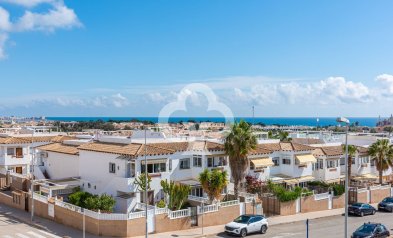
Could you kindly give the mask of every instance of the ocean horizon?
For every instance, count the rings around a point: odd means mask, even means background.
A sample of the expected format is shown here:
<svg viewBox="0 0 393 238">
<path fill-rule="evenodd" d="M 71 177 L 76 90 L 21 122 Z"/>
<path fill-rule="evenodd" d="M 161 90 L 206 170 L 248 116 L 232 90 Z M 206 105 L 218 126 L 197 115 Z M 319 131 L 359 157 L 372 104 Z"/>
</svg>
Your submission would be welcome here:
<svg viewBox="0 0 393 238">
<path fill-rule="evenodd" d="M 339 125 L 336 121 L 336 117 L 270 117 L 236 117 L 235 120 L 238 121 L 242 119 L 248 122 L 257 124 L 258 123 L 262 123 L 266 125 L 277 125 L 300 126 L 320 126 Z M 47 120 L 56 121 L 64 121 L 68 122 L 75 121 L 91 121 L 102 120 L 107 122 L 111 120 L 118 121 L 123 121 L 135 119 L 143 121 L 151 121 L 155 123 L 158 122 L 158 117 L 46 117 Z M 225 122 L 225 118 L 221 117 L 171 117 L 168 121 L 172 123 L 183 121 L 193 120 L 197 122 L 204 122 L 208 121 L 213 122 Z M 357 122 L 361 126 L 374 127 L 378 121 L 378 117 L 349 117 L 350 122 L 353 123 Z"/>
</svg>

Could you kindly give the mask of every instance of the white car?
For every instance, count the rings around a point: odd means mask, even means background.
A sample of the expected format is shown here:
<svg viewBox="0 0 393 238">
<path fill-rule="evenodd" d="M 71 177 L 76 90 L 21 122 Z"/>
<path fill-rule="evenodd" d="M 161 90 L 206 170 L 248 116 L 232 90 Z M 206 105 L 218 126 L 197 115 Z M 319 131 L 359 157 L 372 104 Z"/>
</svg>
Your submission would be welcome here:
<svg viewBox="0 0 393 238">
<path fill-rule="evenodd" d="M 232 222 L 229 223 L 225 225 L 225 232 L 229 234 L 240 235 L 238 236 L 244 237 L 251 233 L 256 233 L 258 232 L 262 234 L 265 234 L 268 228 L 268 222 L 266 218 L 264 216 L 260 215 L 241 215 Z"/>
</svg>

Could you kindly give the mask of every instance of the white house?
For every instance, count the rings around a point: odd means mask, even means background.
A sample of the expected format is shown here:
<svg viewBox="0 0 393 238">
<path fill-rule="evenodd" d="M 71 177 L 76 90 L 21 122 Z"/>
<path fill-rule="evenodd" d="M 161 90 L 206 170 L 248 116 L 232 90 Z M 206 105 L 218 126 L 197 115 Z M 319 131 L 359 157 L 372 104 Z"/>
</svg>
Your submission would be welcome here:
<svg viewBox="0 0 393 238">
<path fill-rule="evenodd" d="M 318 181 L 322 181 L 328 183 L 340 183 L 344 178 L 341 174 L 340 159 L 344 158 L 343 157 L 343 152 L 341 146 L 323 146 L 315 149 L 313 153 L 317 160 L 317 162 L 313 166 L 313 175 Z"/>
<path fill-rule="evenodd" d="M 256 176 L 262 180 L 270 179 L 274 182 L 285 184 L 287 186 L 304 186 L 306 182 L 314 180 L 312 168 L 312 164 L 316 162 L 316 160 L 312 153 L 314 148 L 309 146 L 291 142 L 279 142 L 277 143 L 266 143 L 258 144 L 256 150 L 250 153 L 249 157 L 250 161 L 250 175 Z"/>
<path fill-rule="evenodd" d="M 22 138 L 18 138 L 5 136 L 6 137 L 0 137 L 0 173 L 5 174 L 9 171 L 12 172 L 26 175 L 30 171 L 31 157 L 29 150 L 29 146 L 30 142 Z"/>
</svg>

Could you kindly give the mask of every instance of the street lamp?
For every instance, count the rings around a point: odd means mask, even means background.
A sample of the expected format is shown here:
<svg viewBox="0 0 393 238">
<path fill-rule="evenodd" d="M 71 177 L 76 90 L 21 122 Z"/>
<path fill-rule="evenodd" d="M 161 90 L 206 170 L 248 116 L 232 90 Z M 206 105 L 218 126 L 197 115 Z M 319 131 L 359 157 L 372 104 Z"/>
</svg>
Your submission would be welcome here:
<svg viewBox="0 0 393 238">
<path fill-rule="evenodd" d="M 345 146 L 345 238 L 349 237 L 348 236 L 348 185 L 349 181 L 348 172 L 348 139 L 349 123 L 350 123 L 348 119 L 343 117 L 340 117 L 335 120 L 339 123 L 345 123 L 346 127 Z"/>
</svg>

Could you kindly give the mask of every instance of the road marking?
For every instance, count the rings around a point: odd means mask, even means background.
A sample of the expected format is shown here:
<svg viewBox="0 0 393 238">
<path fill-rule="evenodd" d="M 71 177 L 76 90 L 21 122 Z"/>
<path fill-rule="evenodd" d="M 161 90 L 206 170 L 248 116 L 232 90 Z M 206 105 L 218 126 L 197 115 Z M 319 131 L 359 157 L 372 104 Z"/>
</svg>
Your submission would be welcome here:
<svg viewBox="0 0 393 238">
<path fill-rule="evenodd" d="M 6 235 L 1 236 L 4 238 L 14 238 L 12 236 Z"/>
<path fill-rule="evenodd" d="M 61 237 L 50 233 L 42 230 L 36 230 L 50 237 L 55 238 L 61 238 Z"/>
<path fill-rule="evenodd" d="M 27 236 L 19 233 L 17 233 L 16 236 L 23 238 L 31 238 Z"/>
<path fill-rule="evenodd" d="M 40 238 L 47 238 L 45 237 L 40 235 L 34 232 L 31 231 L 26 233 L 29 234 L 35 237 Z"/>
</svg>

